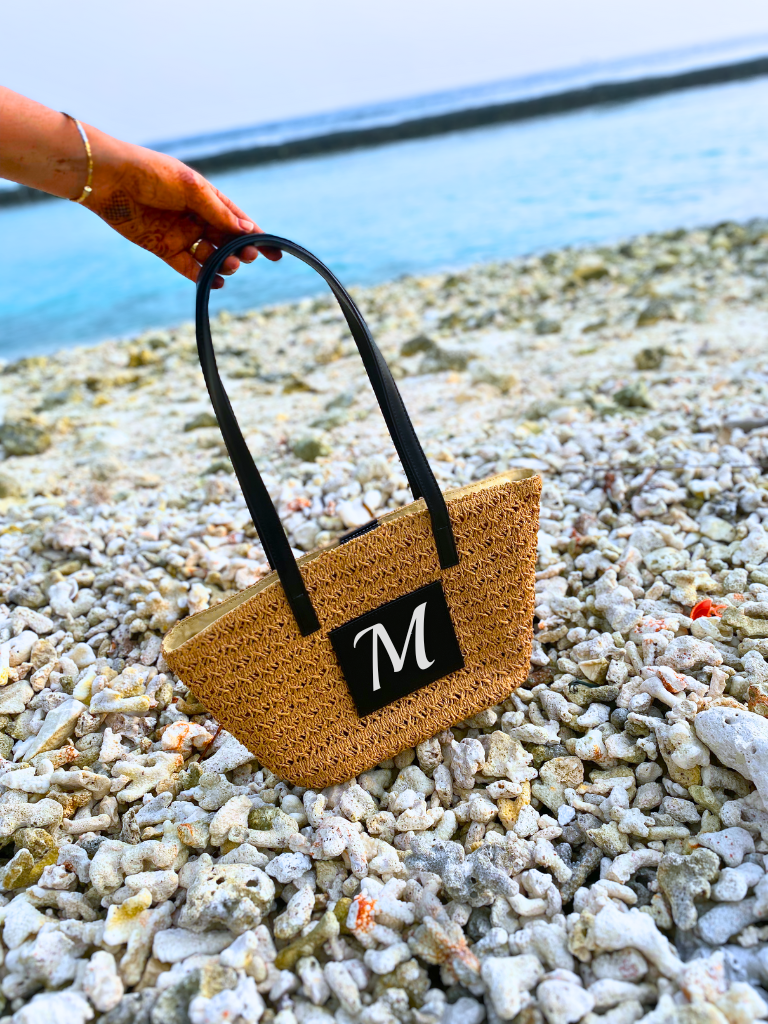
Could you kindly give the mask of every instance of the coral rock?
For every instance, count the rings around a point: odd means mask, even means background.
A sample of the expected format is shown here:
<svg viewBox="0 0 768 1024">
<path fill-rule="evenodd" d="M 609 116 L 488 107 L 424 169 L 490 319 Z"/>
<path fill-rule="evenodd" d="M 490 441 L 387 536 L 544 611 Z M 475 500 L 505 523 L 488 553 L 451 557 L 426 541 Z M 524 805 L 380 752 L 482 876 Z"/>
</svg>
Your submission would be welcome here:
<svg viewBox="0 0 768 1024">
<path fill-rule="evenodd" d="M 544 973 L 542 966 L 535 956 L 524 954 L 519 956 L 505 957 L 487 957 L 482 966 L 482 978 L 496 1014 L 503 1020 L 510 1020 L 533 1001 L 530 991 L 542 977 Z"/>
</svg>

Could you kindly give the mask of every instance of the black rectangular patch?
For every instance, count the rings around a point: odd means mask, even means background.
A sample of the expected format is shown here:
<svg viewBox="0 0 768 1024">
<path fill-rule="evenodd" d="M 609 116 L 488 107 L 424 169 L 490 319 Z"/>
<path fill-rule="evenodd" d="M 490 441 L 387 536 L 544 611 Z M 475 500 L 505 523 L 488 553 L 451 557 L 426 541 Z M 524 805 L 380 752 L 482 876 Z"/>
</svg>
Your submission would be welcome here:
<svg viewBox="0 0 768 1024">
<path fill-rule="evenodd" d="M 464 667 L 464 661 L 453 626 L 441 583 L 437 581 L 381 606 L 331 631 L 329 636 L 360 717 L 382 708 L 396 700 Z"/>
</svg>

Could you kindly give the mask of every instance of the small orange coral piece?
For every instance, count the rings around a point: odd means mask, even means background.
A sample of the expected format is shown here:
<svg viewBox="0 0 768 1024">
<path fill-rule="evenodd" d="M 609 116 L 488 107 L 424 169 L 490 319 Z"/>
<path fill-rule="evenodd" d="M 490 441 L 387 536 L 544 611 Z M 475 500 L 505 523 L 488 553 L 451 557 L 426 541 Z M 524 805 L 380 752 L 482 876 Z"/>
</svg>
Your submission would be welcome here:
<svg viewBox="0 0 768 1024">
<path fill-rule="evenodd" d="M 289 501 L 286 505 L 286 507 L 289 511 L 294 512 L 310 507 L 312 503 L 311 500 L 304 496 L 300 496 Z"/>
<path fill-rule="evenodd" d="M 701 617 L 720 617 L 723 611 L 728 607 L 727 604 L 714 604 L 711 599 L 706 598 L 694 605 L 691 611 L 690 618 L 694 620 Z"/>
<path fill-rule="evenodd" d="M 643 623 L 643 632 L 658 632 L 664 629 L 668 628 L 664 620 L 649 618 Z"/>
<path fill-rule="evenodd" d="M 363 933 L 367 933 L 375 924 L 374 913 L 377 902 L 375 898 L 368 897 L 362 894 L 358 894 L 354 900 L 356 907 L 356 914 L 354 930 Z"/>
</svg>

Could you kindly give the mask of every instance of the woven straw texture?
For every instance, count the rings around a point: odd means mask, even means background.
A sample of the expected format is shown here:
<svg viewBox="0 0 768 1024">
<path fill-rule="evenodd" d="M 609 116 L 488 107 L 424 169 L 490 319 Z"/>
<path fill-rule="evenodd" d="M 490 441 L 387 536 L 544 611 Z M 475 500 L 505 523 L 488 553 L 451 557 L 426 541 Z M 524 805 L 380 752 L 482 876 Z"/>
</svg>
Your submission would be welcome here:
<svg viewBox="0 0 768 1024">
<path fill-rule="evenodd" d="M 536 476 L 514 481 L 506 473 L 479 486 L 445 494 L 461 563 L 445 571 L 439 568 L 428 513 L 422 509 L 383 522 L 377 529 L 319 555 L 302 567 L 302 574 L 322 628 L 308 637 L 301 637 L 279 583 L 262 582 L 239 596 L 176 625 L 163 642 L 166 661 L 214 716 L 268 768 L 297 785 L 319 788 L 345 780 L 502 700 L 528 676 L 534 603 L 534 576 L 541 481 Z M 466 666 L 360 720 L 327 636 L 329 631 L 392 600 L 440 578 Z M 197 618 L 203 627 L 195 633 Z"/>
</svg>

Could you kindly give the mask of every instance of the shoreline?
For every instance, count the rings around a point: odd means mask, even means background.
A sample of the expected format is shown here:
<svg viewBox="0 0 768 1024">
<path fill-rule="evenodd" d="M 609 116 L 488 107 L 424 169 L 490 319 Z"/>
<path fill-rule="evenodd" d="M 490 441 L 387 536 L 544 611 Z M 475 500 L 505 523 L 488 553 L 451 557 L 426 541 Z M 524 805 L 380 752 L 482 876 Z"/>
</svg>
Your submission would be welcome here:
<svg viewBox="0 0 768 1024">
<path fill-rule="evenodd" d="M 561 1024 L 655 1021 L 751 1024 L 768 1014 L 766 874 L 768 830 L 768 221 L 637 237 L 619 245 L 567 250 L 352 290 L 397 379 L 441 487 L 456 487 L 519 465 L 543 476 L 532 661 L 527 684 L 500 704 L 318 796 L 284 784 L 225 732 L 162 660 L 160 638 L 177 620 L 261 579 L 268 569 L 207 403 L 191 325 L 5 364 L 0 375 L 5 414 L 0 440 L 0 806 L 0 909 L 5 947 L 0 1024 L 22 1024 L 65 1001 L 85 1020 L 219 1019 L 223 1012 L 279 1024 L 379 1021 L 454 1024 L 483 1017 Z M 214 319 L 216 353 L 245 435 L 296 550 L 319 547 L 410 497 L 341 315 L 323 298 Z M 290 832 L 290 844 L 275 848 L 273 820 Z"/>
</svg>

